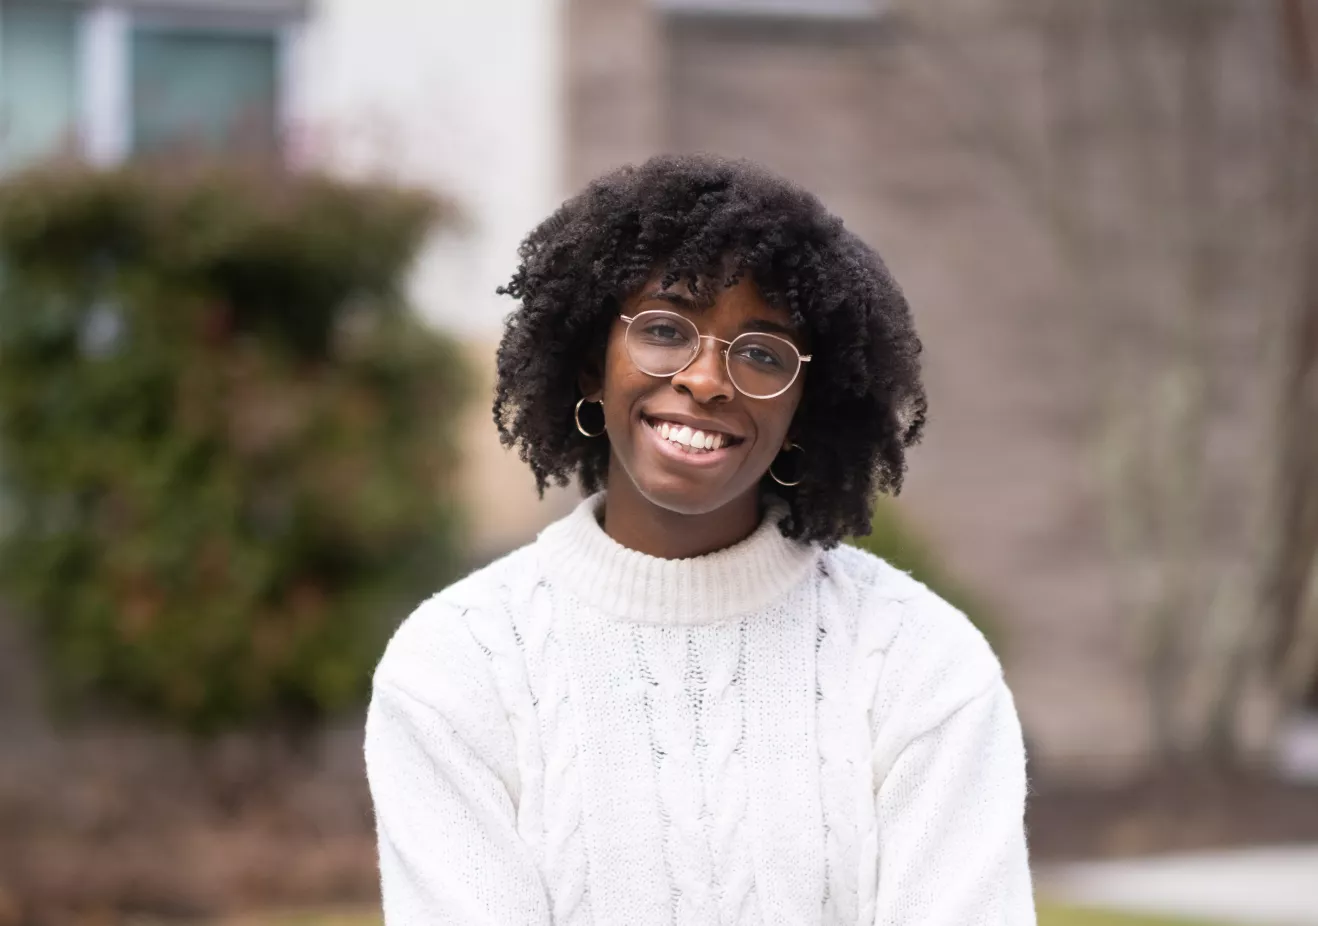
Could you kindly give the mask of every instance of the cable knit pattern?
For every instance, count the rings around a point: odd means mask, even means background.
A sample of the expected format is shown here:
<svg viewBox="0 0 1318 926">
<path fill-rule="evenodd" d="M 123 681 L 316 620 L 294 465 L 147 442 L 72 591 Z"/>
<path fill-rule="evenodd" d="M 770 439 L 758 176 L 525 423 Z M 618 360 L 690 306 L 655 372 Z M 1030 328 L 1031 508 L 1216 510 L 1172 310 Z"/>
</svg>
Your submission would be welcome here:
<svg viewBox="0 0 1318 926">
<path fill-rule="evenodd" d="M 849 698 L 852 678 L 849 658 L 854 647 L 853 630 L 847 620 L 850 611 L 820 603 L 817 654 L 817 719 L 820 765 L 821 791 L 826 839 L 825 922 L 856 923 L 857 911 L 857 868 L 854 863 L 857 826 L 857 817 L 852 799 L 859 766 L 855 725 L 847 722 L 855 713 Z M 839 596 L 854 608 L 855 588 L 847 582 Z"/>
<path fill-rule="evenodd" d="M 746 631 L 744 623 L 738 623 L 712 642 L 702 701 L 704 737 L 707 745 L 704 779 L 705 806 L 712 819 L 711 849 L 718 892 L 718 922 L 724 926 L 759 922 L 753 891 L 754 873 L 749 844 L 742 831 L 747 810 L 746 793 L 747 784 L 741 742 L 744 731 L 742 686 L 740 680 L 743 635 Z"/>
<path fill-rule="evenodd" d="M 876 783 L 871 759 L 872 747 L 873 704 L 877 687 L 882 674 L 886 644 L 893 628 L 874 622 L 864 622 L 861 626 L 852 669 L 854 696 L 852 700 L 854 721 L 850 737 L 862 750 L 852 781 L 853 804 L 857 828 L 856 885 L 859 906 L 855 922 L 860 926 L 873 926 L 876 922 L 877 883 L 880 875 L 879 840 L 879 821 L 875 804 Z"/>
<path fill-rule="evenodd" d="M 543 758 L 538 727 L 538 719 L 524 658 L 511 621 L 491 619 L 486 614 L 470 615 L 467 626 L 473 638 L 490 659 L 492 673 L 511 727 L 516 745 L 522 786 L 517 818 L 517 828 L 523 839 L 537 851 L 543 845 Z M 505 585 L 501 591 L 504 598 L 509 598 L 508 589 Z"/>
<path fill-rule="evenodd" d="M 667 629 L 651 651 L 645 666 L 653 685 L 651 697 L 654 740 L 660 790 L 661 813 L 666 819 L 665 848 L 676 893 L 675 921 L 679 926 L 717 924 L 717 909 L 714 903 L 710 854 L 702 818 L 701 791 L 695 786 L 699 781 L 696 759 L 697 740 L 695 722 L 684 679 L 687 666 L 687 636 L 680 628 Z"/>
<path fill-rule="evenodd" d="M 730 549 L 688 560 L 659 560 L 619 546 L 601 528 L 602 494 L 544 531 L 534 543 L 468 577 L 424 604 L 397 631 L 377 669 L 366 729 L 366 764 L 379 835 L 381 881 L 386 926 L 446 923 L 547 926 L 1029 926 L 1034 923 L 1023 823 L 1026 786 L 1020 725 L 996 658 L 969 621 L 918 583 L 869 554 L 847 547 L 827 551 L 785 539 L 777 527 L 786 507 L 772 502 L 759 529 Z"/>
<path fill-rule="evenodd" d="M 567 666 L 560 652 L 559 631 L 554 625 L 554 611 L 551 590 L 544 582 L 535 581 L 528 595 L 525 643 L 528 650 L 539 654 L 541 685 L 537 702 L 543 741 L 546 745 L 544 782 L 545 822 L 544 861 L 555 923 L 566 925 L 592 922 L 585 902 L 587 862 L 581 828 L 582 795 L 577 766 L 578 742 L 571 708 Z"/>
</svg>

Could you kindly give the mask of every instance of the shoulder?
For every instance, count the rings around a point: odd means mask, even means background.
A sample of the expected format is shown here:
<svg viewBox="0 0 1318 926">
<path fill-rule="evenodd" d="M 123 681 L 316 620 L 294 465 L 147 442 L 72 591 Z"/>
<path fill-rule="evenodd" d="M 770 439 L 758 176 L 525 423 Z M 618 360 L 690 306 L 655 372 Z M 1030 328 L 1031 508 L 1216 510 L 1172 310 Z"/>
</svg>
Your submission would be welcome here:
<svg viewBox="0 0 1318 926">
<path fill-rule="evenodd" d="M 508 588 L 524 560 L 519 550 L 443 590 L 421 603 L 394 632 L 374 673 L 365 744 L 368 773 L 385 775 L 400 744 L 423 750 L 431 762 L 456 761 L 458 746 L 494 771 L 513 795 L 518 793 L 516 750 L 519 729 L 525 730 L 532 721 L 514 692 L 510 698 L 505 666 L 516 668 L 516 662 L 501 663 L 498 650 L 507 653 L 515 648 L 497 641 L 513 638 L 507 603 Z"/>
<path fill-rule="evenodd" d="M 503 639 L 513 634 L 507 605 L 513 584 L 530 568 L 529 548 L 523 547 L 477 570 L 422 602 L 405 618 L 392 635 L 374 673 L 375 688 L 390 687 L 437 707 L 452 694 L 461 698 L 461 692 L 482 688 L 489 677 L 489 662 Z"/>
<path fill-rule="evenodd" d="M 875 719 L 900 717 L 914 728 L 907 732 L 918 736 L 920 726 L 932 726 L 1001 681 L 1001 664 L 981 631 L 962 613 L 922 583 L 870 553 L 847 545 L 828 551 L 821 559 L 825 581 L 851 588 L 848 600 L 855 603 L 855 640 L 863 658 L 870 653 L 880 665 L 874 704 Z"/>
<path fill-rule="evenodd" d="M 846 600 L 856 611 L 857 636 L 887 653 L 918 662 L 908 667 L 914 670 L 934 670 L 957 666 L 992 673 L 998 670 L 997 659 L 983 634 L 965 615 L 921 582 L 869 552 L 845 544 L 825 552 L 820 559 L 822 580 L 831 585 L 847 589 Z"/>
</svg>

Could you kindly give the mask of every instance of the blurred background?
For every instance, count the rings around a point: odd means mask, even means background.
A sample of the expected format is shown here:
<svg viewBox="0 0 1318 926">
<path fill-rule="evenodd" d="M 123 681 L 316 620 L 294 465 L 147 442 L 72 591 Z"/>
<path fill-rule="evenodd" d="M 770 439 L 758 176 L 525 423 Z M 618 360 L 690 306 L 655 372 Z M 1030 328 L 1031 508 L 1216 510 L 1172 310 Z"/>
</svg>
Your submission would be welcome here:
<svg viewBox="0 0 1318 926">
<path fill-rule="evenodd" d="M 925 347 L 931 421 L 900 500 L 881 503 L 867 545 L 949 597 L 985 630 L 1004 659 L 1028 738 L 1033 789 L 1028 824 L 1045 924 L 1318 924 L 1318 1 L 1302 0 L 0 0 L 0 926 L 76 923 L 372 924 L 378 900 L 372 824 L 359 747 L 368 676 L 392 628 L 424 595 L 527 540 L 576 501 L 568 489 L 537 499 L 526 467 L 500 447 L 489 413 L 494 347 L 511 304 L 494 293 L 513 271 L 519 238 L 594 175 L 663 150 L 700 150 L 752 157 L 808 186 L 881 252 L 908 294 Z"/>
</svg>

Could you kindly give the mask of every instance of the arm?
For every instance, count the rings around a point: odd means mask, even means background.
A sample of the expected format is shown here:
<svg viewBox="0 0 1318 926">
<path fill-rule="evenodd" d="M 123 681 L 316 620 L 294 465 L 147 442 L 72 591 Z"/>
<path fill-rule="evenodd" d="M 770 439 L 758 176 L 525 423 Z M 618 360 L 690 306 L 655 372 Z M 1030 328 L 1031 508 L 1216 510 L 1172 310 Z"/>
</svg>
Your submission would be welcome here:
<svg viewBox="0 0 1318 926">
<path fill-rule="evenodd" d="M 366 725 L 366 766 L 376 819 L 385 924 L 389 926 L 438 926 L 445 923 L 487 926 L 550 926 L 545 890 L 528 848 L 517 833 L 515 800 L 509 789 L 517 787 L 511 732 L 479 653 L 455 653 L 429 632 L 423 640 L 405 626 L 377 673 Z"/>
<path fill-rule="evenodd" d="M 879 926 L 1033 926 L 1035 918 L 1023 818 L 1026 791 L 1025 756 L 1020 725 L 1010 693 L 1000 676 L 985 690 L 905 746 L 881 784 L 877 798 L 878 830 L 880 835 L 878 893 L 875 923 Z"/>
</svg>

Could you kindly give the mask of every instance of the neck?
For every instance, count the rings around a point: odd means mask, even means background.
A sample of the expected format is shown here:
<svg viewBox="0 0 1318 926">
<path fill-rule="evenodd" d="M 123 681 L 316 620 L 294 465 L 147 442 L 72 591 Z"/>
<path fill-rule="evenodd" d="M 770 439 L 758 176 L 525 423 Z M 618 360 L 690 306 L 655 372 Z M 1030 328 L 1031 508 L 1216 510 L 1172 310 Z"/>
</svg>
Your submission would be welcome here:
<svg viewBox="0 0 1318 926">
<path fill-rule="evenodd" d="M 584 500 L 571 515 L 546 527 L 535 543 L 547 572 L 528 571 L 528 578 L 552 575 L 553 582 L 580 602 L 610 617 L 627 622 L 662 625 L 697 625 L 714 623 L 761 609 L 779 600 L 811 571 L 818 552 L 815 545 L 787 539 L 781 533 L 781 519 L 788 515 L 786 502 L 766 496 L 764 515 L 758 527 L 739 543 L 701 555 L 678 558 L 662 558 L 623 545 L 601 526 L 604 509 L 614 507 L 613 496 L 601 493 Z"/>
<path fill-rule="evenodd" d="M 666 509 L 643 497 L 619 466 L 610 476 L 603 526 L 604 532 L 621 546 L 661 559 L 685 559 L 704 555 L 733 546 L 750 536 L 760 523 L 762 515 L 756 489 L 711 512 L 699 514 L 683 514 Z"/>
</svg>

